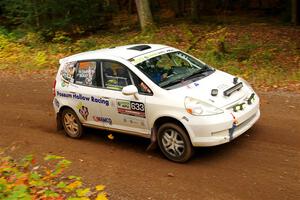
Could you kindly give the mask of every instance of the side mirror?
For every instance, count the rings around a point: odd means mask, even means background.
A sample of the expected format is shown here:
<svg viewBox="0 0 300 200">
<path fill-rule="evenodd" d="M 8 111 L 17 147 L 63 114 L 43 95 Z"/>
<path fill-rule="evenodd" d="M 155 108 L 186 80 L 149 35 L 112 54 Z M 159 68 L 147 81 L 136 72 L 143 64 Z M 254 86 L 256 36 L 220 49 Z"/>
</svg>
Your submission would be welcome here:
<svg viewBox="0 0 300 200">
<path fill-rule="evenodd" d="M 125 86 L 122 90 L 122 94 L 127 95 L 134 95 L 136 97 L 137 92 L 138 94 L 138 90 L 136 86 L 132 85 L 127 85 L 129 86 Z"/>
</svg>

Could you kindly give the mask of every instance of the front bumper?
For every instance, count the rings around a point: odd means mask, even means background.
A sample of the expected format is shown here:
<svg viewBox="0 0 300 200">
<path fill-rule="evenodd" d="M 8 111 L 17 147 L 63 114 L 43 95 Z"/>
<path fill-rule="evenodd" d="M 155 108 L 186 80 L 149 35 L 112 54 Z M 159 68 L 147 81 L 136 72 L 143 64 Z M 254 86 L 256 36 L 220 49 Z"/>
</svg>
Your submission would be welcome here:
<svg viewBox="0 0 300 200">
<path fill-rule="evenodd" d="M 196 116 L 191 117 L 188 122 L 185 122 L 185 126 L 190 136 L 191 141 L 192 145 L 196 147 L 207 146 L 214 146 L 229 142 L 242 134 L 252 127 L 259 118 L 260 116 L 259 103 L 258 99 L 254 104 L 249 106 L 243 110 L 238 112 L 234 112 L 231 110 L 226 110 L 223 114 L 211 116 L 202 117 L 200 118 Z M 230 134 L 230 129 L 232 129 L 234 121 L 232 113 L 237 120 L 236 126 L 233 130 Z"/>
</svg>

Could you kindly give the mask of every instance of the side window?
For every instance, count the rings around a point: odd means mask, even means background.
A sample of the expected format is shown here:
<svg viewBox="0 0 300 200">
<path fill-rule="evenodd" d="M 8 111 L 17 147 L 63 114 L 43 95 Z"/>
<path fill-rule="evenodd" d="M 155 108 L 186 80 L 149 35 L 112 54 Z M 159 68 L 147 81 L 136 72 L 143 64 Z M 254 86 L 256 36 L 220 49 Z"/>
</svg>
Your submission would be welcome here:
<svg viewBox="0 0 300 200">
<path fill-rule="evenodd" d="M 62 69 L 60 73 L 62 78 L 63 78 L 64 81 L 73 82 L 74 80 L 74 74 L 76 67 L 76 62 L 69 62 L 64 64 Z"/>
<path fill-rule="evenodd" d="M 130 73 L 134 82 L 134 84 L 137 88 L 139 93 L 148 95 L 152 95 L 153 94 L 149 87 L 141 80 L 138 76 L 131 72 L 132 73 Z"/>
<path fill-rule="evenodd" d="M 121 63 L 110 61 L 104 61 L 102 62 L 103 80 L 104 84 L 104 88 L 121 91 L 125 86 L 130 85 L 132 84 L 131 77 L 130 79 L 129 71 L 126 66 L 122 65 Z"/>
<path fill-rule="evenodd" d="M 95 61 L 80 61 L 82 62 L 78 62 L 77 67 L 75 74 L 75 83 L 78 84 L 88 86 L 97 86 L 96 70 L 97 62 Z"/>
</svg>

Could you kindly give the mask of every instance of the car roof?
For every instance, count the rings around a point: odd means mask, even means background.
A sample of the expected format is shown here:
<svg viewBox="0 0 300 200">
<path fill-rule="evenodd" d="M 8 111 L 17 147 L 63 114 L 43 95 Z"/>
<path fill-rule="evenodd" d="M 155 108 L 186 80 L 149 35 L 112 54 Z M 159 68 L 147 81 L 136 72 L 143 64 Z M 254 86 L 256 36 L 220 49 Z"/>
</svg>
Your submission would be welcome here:
<svg viewBox="0 0 300 200">
<path fill-rule="evenodd" d="M 166 48 L 169 48 L 169 46 L 157 44 L 132 44 L 134 45 L 129 45 L 114 47 L 85 52 L 69 56 L 64 58 L 60 60 L 60 63 L 70 62 L 79 60 L 98 59 L 105 59 L 106 56 L 112 56 L 121 58 L 126 60 L 151 52 Z"/>
</svg>

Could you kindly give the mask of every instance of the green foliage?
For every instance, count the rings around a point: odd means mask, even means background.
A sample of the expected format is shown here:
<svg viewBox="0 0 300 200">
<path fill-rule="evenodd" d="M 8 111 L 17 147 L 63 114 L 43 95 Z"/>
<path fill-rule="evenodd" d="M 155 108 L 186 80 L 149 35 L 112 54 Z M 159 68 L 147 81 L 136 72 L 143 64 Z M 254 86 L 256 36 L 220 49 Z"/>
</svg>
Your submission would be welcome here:
<svg viewBox="0 0 300 200">
<path fill-rule="evenodd" d="M 87 1 L 85 0 L 68 1 L 52 0 L 1 0 L 0 6 L 3 10 L 3 14 L 10 25 L 26 27 L 28 28 L 42 30 L 45 36 L 56 36 L 56 31 L 61 30 L 67 30 L 71 32 L 75 29 L 75 33 L 78 29 L 90 30 L 91 29 L 100 29 L 111 13 L 107 12 L 110 8 L 106 1 L 92 0 Z"/>
<path fill-rule="evenodd" d="M 58 43 L 64 43 L 69 44 L 72 40 L 68 35 L 66 32 L 60 31 L 56 31 L 52 40 L 53 42 Z"/>
<path fill-rule="evenodd" d="M 0 199 L 14 200 L 23 199 L 21 200 L 42 199 L 54 199 L 58 200 L 71 199 L 85 200 L 89 199 L 106 200 L 107 198 L 105 192 L 103 191 L 105 187 L 103 185 L 99 185 L 94 188 L 90 188 L 84 187 L 80 177 L 74 176 L 64 176 L 64 172 L 69 166 L 71 162 L 60 156 L 52 155 L 48 155 L 44 157 L 45 163 L 43 164 L 38 164 L 33 155 L 29 155 L 20 160 L 16 160 L 9 157 L 0 156 Z"/>
<path fill-rule="evenodd" d="M 244 36 L 235 47 L 232 48 L 230 57 L 231 56 L 238 61 L 240 61 L 249 60 L 251 56 L 252 53 L 257 49 L 258 45 L 252 42 L 254 41 L 250 40 L 249 36 Z"/>
<path fill-rule="evenodd" d="M 219 69 L 245 78 L 252 83 L 258 85 L 270 85 L 294 81 L 300 81 L 300 74 L 299 70 L 300 56 L 298 48 L 295 41 L 292 37 L 294 30 L 290 30 L 291 39 L 286 33 L 284 35 L 280 34 L 282 28 L 278 29 L 275 25 L 269 32 L 270 27 L 268 26 L 264 29 L 264 25 L 251 25 L 247 31 L 244 26 L 238 27 L 219 27 L 204 25 L 189 25 L 185 23 L 179 23 L 175 25 L 168 25 L 157 28 L 145 33 L 141 33 L 137 31 L 102 33 L 74 38 L 67 32 L 57 30 L 51 40 L 47 41 L 41 32 L 26 32 L 21 29 L 10 31 L 0 26 L 0 70 L 28 70 L 53 69 L 57 68 L 59 59 L 80 52 L 122 45 L 138 43 L 160 43 L 176 47 L 183 50 L 190 49 L 189 53 L 199 58 L 208 64 Z M 268 40 L 265 39 L 266 30 L 269 31 Z M 289 28 L 285 27 L 289 32 Z"/>
<path fill-rule="evenodd" d="M 93 38 L 87 38 L 85 39 L 81 39 L 77 41 L 76 40 L 76 44 L 77 48 L 76 46 L 75 51 L 80 51 L 80 50 L 84 51 L 96 49 L 97 43 L 97 41 Z"/>
</svg>

